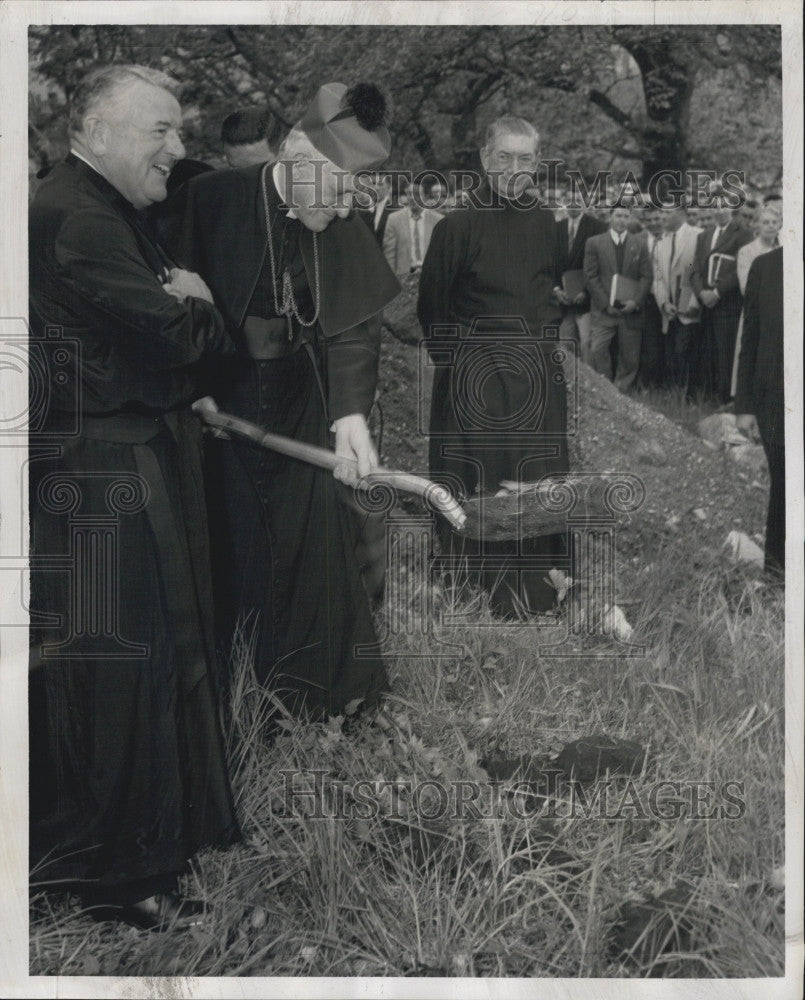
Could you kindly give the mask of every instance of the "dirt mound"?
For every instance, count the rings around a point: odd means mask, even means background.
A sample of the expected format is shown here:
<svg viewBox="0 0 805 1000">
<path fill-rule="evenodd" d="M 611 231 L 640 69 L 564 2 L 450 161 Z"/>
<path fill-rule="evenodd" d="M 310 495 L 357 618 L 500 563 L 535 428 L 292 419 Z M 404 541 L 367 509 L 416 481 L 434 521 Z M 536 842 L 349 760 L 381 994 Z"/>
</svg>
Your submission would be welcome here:
<svg viewBox="0 0 805 1000">
<path fill-rule="evenodd" d="M 672 535 L 678 532 L 694 532 L 703 545 L 720 547 L 731 530 L 737 529 L 762 538 L 768 483 L 765 472 L 757 475 L 738 467 L 728 454 L 709 449 L 703 441 L 641 401 L 639 396 L 625 396 L 607 380 L 579 361 L 576 398 L 577 429 L 571 440 L 571 465 L 573 469 L 600 472 L 608 470 L 635 474 L 642 481 L 646 496 L 643 507 L 634 517 L 634 526 L 640 533 Z"/>
</svg>

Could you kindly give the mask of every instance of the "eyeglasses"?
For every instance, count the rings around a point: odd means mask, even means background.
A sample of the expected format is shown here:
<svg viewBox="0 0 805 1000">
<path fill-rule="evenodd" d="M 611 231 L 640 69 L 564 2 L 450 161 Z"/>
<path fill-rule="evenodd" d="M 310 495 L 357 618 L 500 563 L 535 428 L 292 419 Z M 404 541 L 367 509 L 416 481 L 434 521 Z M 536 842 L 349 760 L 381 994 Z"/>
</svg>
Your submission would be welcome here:
<svg viewBox="0 0 805 1000">
<path fill-rule="evenodd" d="M 497 151 L 495 154 L 495 159 L 501 166 L 506 167 L 514 165 L 517 169 L 528 170 L 533 169 L 537 162 L 536 154 L 514 154 L 503 151 Z"/>
</svg>

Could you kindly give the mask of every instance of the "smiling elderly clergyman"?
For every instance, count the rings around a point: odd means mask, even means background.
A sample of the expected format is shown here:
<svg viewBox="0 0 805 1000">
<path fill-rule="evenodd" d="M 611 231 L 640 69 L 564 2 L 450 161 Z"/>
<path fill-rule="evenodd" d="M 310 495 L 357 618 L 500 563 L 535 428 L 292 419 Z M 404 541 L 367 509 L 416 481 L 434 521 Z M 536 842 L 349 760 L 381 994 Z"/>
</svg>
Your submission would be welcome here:
<svg viewBox="0 0 805 1000">
<path fill-rule="evenodd" d="M 181 111 L 174 82 L 161 73 L 134 65 L 98 70 L 75 90 L 70 117 L 71 153 L 41 184 L 30 210 L 30 320 L 33 340 L 61 335 L 65 349 L 46 389 L 52 402 L 42 432 L 50 447 L 39 457 L 31 437 L 32 646 L 39 660 L 30 683 L 30 798 L 32 883 L 74 888 L 97 917 L 114 917 L 149 928 L 185 926 L 199 920 L 198 907 L 177 895 L 177 876 L 200 846 L 230 844 L 239 837 L 226 770 L 211 677 L 213 643 L 207 531 L 200 462 L 200 432 L 188 406 L 197 394 L 195 369 L 199 362 L 233 349 L 207 287 L 197 275 L 175 268 L 148 230 L 140 211 L 166 197 L 166 179 L 185 151 L 180 137 Z M 74 558 L 72 571 L 47 571 L 38 560 Z"/>
</svg>

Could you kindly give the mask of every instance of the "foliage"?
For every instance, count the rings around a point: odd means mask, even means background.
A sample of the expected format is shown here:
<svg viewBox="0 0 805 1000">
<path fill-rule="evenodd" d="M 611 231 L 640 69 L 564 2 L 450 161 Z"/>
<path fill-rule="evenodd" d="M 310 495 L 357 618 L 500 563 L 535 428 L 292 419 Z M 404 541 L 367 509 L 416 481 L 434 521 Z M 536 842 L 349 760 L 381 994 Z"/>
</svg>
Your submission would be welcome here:
<svg viewBox="0 0 805 1000">
<path fill-rule="evenodd" d="M 780 31 L 775 26 L 578 26 L 574 27 L 428 26 L 106 26 L 40 26 L 31 29 L 32 144 L 37 162 L 60 156 L 66 144 L 63 106 L 84 71 L 102 62 L 135 61 L 163 68 L 183 80 L 190 117 L 189 155 L 208 159 L 217 156 L 220 120 L 235 106 L 266 103 L 287 127 L 297 119 L 317 85 L 329 79 L 371 79 L 388 88 L 396 106 L 391 167 L 448 169 L 473 165 L 487 122 L 506 108 L 537 121 L 544 134 L 543 155 L 563 158 L 589 175 L 600 169 L 634 170 L 647 178 L 654 170 L 715 163 L 724 144 L 735 146 L 734 128 L 758 110 L 757 94 L 763 93 L 768 142 L 747 144 L 735 166 L 759 175 L 778 170 L 781 123 L 779 90 L 772 85 L 780 79 Z M 702 114 L 709 128 L 699 127 Z"/>
</svg>

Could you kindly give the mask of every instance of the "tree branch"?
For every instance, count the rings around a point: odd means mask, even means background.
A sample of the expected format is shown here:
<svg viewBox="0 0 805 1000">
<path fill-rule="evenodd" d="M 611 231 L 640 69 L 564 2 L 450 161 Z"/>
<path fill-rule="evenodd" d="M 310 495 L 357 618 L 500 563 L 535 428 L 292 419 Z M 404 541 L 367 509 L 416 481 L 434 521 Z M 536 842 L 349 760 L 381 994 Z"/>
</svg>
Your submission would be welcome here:
<svg viewBox="0 0 805 1000">
<path fill-rule="evenodd" d="M 598 107 L 611 119 L 632 133 L 639 131 L 631 116 L 620 108 L 604 93 L 596 89 L 589 91 L 588 97 L 590 101 Z"/>
<path fill-rule="evenodd" d="M 633 149 L 629 149 L 624 147 L 620 147 L 601 144 L 599 148 L 614 155 L 620 156 L 621 158 L 630 159 L 641 161 L 645 158 L 645 150 Z"/>
</svg>

